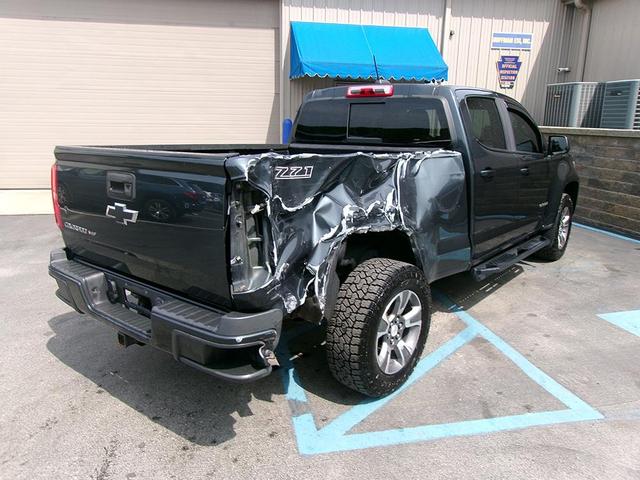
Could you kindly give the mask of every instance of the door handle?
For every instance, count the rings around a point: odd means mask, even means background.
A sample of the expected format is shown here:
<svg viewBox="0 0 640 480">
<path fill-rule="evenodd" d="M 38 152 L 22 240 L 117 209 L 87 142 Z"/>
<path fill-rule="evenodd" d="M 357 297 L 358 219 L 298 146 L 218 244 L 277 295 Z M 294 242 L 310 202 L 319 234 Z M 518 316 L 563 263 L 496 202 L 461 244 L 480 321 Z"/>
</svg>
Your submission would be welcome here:
<svg viewBox="0 0 640 480">
<path fill-rule="evenodd" d="M 520 169 L 521 174 L 526 176 L 529 175 L 529 169 L 528 167 L 524 167 Z"/>
<path fill-rule="evenodd" d="M 480 171 L 480 175 L 485 178 L 491 178 L 495 176 L 495 170 L 494 170 L 490 167 L 488 167 Z"/>
</svg>

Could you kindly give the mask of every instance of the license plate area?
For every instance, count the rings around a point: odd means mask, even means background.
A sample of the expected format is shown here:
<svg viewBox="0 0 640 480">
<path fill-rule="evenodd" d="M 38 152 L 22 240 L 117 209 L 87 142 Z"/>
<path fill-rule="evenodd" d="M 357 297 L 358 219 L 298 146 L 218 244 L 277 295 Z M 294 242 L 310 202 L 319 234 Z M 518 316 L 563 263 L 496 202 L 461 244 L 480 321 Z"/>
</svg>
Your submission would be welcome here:
<svg viewBox="0 0 640 480">
<path fill-rule="evenodd" d="M 205 308 L 205 307 L 189 301 L 176 294 L 165 292 L 148 285 L 140 283 L 129 278 L 124 277 L 117 273 L 103 270 L 104 277 L 107 285 L 107 300 L 112 304 L 119 304 L 146 317 L 151 317 L 151 310 L 156 307 L 177 301 L 200 308 Z M 222 315 L 225 311 L 208 307 L 206 307 L 206 311 L 216 314 Z"/>
<path fill-rule="evenodd" d="M 151 301 L 148 296 L 141 295 L 130 290 L 124 287 L 123 292 L 123 302 L 125 306 L 129 309 L 141 314 L 147 317 L 150 317 L 152 308 Z"/>
<path fill-rule="evenodd" d="M 106 276 L 108 288 L 108 298 L 111 303 L 116 304 L 120 304 L 129 310 L 150 318 L 153 306 L 159 304 L 164 303 L 168 298 L 161 294 L 144 286 L 138 285 L 107 274 Z"/>
</svg>

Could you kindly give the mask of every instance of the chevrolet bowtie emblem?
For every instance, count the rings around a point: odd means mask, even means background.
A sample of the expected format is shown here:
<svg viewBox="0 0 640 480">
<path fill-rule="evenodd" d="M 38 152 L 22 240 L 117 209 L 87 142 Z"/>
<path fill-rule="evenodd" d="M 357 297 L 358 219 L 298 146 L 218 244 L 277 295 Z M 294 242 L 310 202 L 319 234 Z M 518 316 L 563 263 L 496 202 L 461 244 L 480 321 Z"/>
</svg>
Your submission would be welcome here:
<svg viewBox="0 0 640 480">
<path fill-rule="evenodd" d="M 115 203 L 107 206 L 105 215 L 110 218 L 114 218 L 116 222 L 126 226 L 129 223 L 136 223 L 138 216 L 138 211 L 128 209 L 125 204 L 119 203 Z"/>
</svg>

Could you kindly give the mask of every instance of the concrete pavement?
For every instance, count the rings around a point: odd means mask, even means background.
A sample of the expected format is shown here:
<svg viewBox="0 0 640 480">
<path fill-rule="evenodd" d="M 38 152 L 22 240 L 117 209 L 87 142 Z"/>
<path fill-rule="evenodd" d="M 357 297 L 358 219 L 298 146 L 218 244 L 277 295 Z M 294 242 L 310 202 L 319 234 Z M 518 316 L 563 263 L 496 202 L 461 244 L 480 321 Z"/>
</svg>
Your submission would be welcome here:
<svg viewBox="0 0 640 480">
<path fill-rule="evenodd" d="M 346 478 L 371 477 L 409 479 L 440 478 L 640 478 L 640 337 L 597 315 L 640 310 L 640 244 L 574 227 L 568 253 L 557 263 L 524 262 L 493 279 L 477 284 L 464 274 L 436 283 L 438 295 L 420 376 L 401 393 L 382 403 L 368 402 L 333 381 L 325 365 L 321 330 L 312 329 L 297 335 L 302 325 L 294 322 L 286 328 L 293 372 L 284 370 L 252 385 L 225 384 L 175 362 L 169 355 L 146 347 L 119 348 L 113 330 L 85 316 L 78 315 L 54 297 L 55 282 L 47 276 L 48 252 L 62 243 L 51 216 L 0 217 L 0 233 L 3 263 L 0 267 L 0 337 L 3 341 L 0 368 L 0 468 L 2 478 L 188 479 L 193 478 Z M 482 332 L 454 346 L 471 324 Z M 524 427 L 534 418 L 545 422 Z"/>
</svg>

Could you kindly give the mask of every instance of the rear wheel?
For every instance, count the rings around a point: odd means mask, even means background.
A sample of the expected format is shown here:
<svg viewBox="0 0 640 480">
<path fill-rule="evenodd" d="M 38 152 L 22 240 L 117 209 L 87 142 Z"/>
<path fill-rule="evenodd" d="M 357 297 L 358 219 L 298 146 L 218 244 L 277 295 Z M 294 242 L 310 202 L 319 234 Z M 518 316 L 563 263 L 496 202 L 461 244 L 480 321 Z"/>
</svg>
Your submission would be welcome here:
<svg viewBox="0 0 640 480">
<path fill-rule="evenodd" d="M 562 195 L 554 226 L 544 234 L 552 243 L 547 247 L 534 254 L 535 257 L 543 260 L 552 261 L 560 259 L 566 250 L 568 243 L 571 231 L 574 206 L 571 197 L 566 193 Z"/>
<path fill-rule="evenodd" d="M 401 386 L 413 370 L 422 352 L 429 331 L 431 306 L 430 291 L 422 272 L 413 265 L 388 259 L 379 258 L 365 261 L 352 271 L 340 288 L 334 313 L 327 326 L 327 356 L 329 367 L 334 377 L 344 385 L 368 396 L 377 397 L 387 395 Z"/>
</svg>

